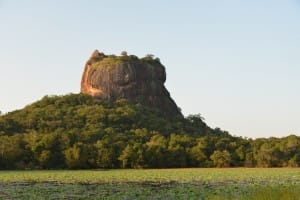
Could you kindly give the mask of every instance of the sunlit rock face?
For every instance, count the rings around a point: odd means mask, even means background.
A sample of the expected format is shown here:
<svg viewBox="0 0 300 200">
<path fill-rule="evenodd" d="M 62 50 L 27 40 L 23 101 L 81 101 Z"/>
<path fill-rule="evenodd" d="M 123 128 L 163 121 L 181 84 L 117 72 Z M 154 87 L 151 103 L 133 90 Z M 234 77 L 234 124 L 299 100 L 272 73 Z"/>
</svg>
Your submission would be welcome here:
<svg viewBox="0 0 300 200">
<path fill-rule="evenodd" d="M 125 99 L 132 102 L 139 103 L 146 106 L 159 109 L 164 113 L 168 115 L 182 115 L 176 104 L 172 99 L 164 84 L 166 80 L 166 75 L 165 68 L 158 59 L 153 59 L 152 55 L 141 59 L 132 55 L 128 56 L 124 51 L 122 56 L 106 55 L 96 50 L 93 53 L 86 64 L 82 78 L 81 85 L 81 91 L 82 93 L 94 96 L 104 100 L 113 101 L 120 99 Z"/>
</svg>

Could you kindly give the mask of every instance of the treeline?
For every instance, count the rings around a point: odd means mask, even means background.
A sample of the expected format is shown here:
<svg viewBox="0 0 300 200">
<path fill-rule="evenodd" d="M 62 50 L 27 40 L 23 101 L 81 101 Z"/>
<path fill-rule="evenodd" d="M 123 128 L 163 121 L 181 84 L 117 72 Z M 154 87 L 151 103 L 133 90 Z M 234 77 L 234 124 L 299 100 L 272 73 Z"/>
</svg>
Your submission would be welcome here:
<svg viewBox="0 0 300 200">
<path fill-rule="evenodd" d="M 206 125 L 200 115 L 194 115 L 184 118 L 180 116 L 172 118 L 166 118 L 163 114 L 156 110 L 149 109 L 138 104 L 134 104 L 121 100 L 114 103 L 102 102 L 94 98 L 80 94 L 72 94 L 64 96 L 46 96 L 41 100 L 20 110 L 0 116 L 0 169 L 78 169 L 101 168 L 158 168 L 181 167 L 300 167 L 300 137 L 293 135 L 283 138 L 255 139 L 255 140 L 232 136 L 218 128 L 212 129 Z"/>
</svg>

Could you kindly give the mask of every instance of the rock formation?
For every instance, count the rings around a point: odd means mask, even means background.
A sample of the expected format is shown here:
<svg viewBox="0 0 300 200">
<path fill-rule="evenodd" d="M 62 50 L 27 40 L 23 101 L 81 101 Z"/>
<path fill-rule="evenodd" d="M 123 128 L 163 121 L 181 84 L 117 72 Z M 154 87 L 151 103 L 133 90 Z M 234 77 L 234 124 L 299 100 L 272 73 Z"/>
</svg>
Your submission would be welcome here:
<svg viewBox="0 0 300 200">
<path fill-rule="evenodd" d="M 125 99 L 132 102 L 139 103 L 143 105 L 161 110 L 164 113 L 170 116 L 178 115 L 182 115 L 176 104 L 172 99 L 164 84 L 166 77 L 165 67 L 160 62 L 158 58 L 154 59 L 152 55 L 149 55 L 141 59 L 132 55 L 128 56 L 126 52 L 122 52 L 122 56 L 106 55 L 95 50 L 87 62 L 83 74 L 81 84 L 81 91 L 82 93 L 94 96 L 104 100 L 114 101 L 118 99 Z"/>
</svg>

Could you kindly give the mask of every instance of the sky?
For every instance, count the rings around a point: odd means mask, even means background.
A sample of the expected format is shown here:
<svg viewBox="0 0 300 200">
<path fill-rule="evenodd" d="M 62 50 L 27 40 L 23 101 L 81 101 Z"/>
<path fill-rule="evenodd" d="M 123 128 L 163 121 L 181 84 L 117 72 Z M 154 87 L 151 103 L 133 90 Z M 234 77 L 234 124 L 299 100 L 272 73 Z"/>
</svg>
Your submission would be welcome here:
<svg viewBox="0 0 300 200">
<path fill-rule="evenodd" d="M 283 137 L 291 134 L 300 135 L 300 0 L 213 0 L 169 0 L 161 1 L 131 0 L 125 1 L 117 0 L 88 0 L 44 0 L 0 0 L 0 112 L 5 113 L 22 108 L 48 95 L 62 95 L 70 93 L 79 93 L 81 77 L 85 63 L 92 52 L 96 49 L 107 54 L 119 54 L 123 51 L 142 57 L 149 53 L 159 57 L 166 68 L 167 80 L 165 84 L 171 95 L 186 116 L 190 114 L 201 114 L 212 128 L 219 127 L 233 135 L 251 138 L 266 137 Z"/>
</svg>

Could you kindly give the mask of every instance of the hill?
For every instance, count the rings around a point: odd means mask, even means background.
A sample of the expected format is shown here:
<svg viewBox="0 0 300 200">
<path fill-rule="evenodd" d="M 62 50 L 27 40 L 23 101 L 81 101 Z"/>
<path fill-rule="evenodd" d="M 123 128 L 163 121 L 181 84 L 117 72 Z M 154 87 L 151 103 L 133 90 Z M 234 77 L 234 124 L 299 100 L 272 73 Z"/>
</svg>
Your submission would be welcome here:
<svg viewBox="0 0 300 200">
<path fill-rule="evenodd" d="M 52 169 L 75 168 L 155 168 L 178 167 L 235 167 L 239 166 L 256 167 L 269 167 L 300 166 L 300 138 L 293 135 L 283 138 L 263 138 L 255 140 L 232 136 L 225 131 L 208 127 L 203 121 L 200 115 L 193 115 L 185 118 L 179 115 L 175 117 L 167 117 L 159 110 L 124 100 L 118 100 L 114 102 L 102 101 L 95 97 L 82 94 L 71 94 L 63 96 L 47 96 L 23 109 L 0 116 L 0 169 L 34 169 L 39 168 Z"/>
</svg>

